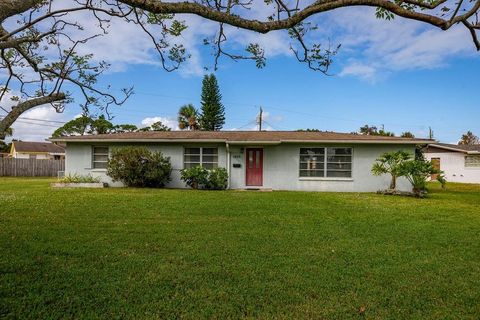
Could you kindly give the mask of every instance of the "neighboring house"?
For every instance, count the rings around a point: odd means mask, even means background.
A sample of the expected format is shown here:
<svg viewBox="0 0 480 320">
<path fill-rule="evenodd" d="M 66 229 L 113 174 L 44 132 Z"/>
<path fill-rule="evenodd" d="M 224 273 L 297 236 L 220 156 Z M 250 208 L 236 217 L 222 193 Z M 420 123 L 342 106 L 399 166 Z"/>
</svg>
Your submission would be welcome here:
<svg viewBox="0 0 480 320">
<path fill-rule="evenodd" d="M 12 143 L 9 155 L 10 158 L 31 159 L 52 159 L 59 160 L 65 158 L 65 149 L 58 145 L 48 142 L 36 142 L 16 141 L 12 141 Z"/>
<path fill-rule="evenodd" d="M 200 165 L 206 168 L 225 167 L 229 174 L 228 186 L 232 189 L 259 189 L 364 192 L 376 191 L 388 187 L 390 176 L 372 176 L 371 168 L 376 159 L 383 153 L 400 150 L 405 150 L 414 154 L 416 145 L 426 145 L 433 140 L 360 135 L 328 132 L 312 132 L 266 131 L 261 132 L 245 131 L 219 131 L 215 132 L 197 131 L 184 131 L 156 132 L 155 131 L 100 135 L 75 136 L 50 139 L 52 141 L 66 143 L 66 174 L 89 174 L 100 177 L 104 182 L 111 183 L 110 178 L 106 176 L 107 160 L 112 148 L 130 145 L 146 146 L 152 150 L 157 150 L 170 157 L 173 168 L 171 181 L 166 187 L 179 188 L 186 187 L 180 178 L 180 169 Z M 399 179 L 398 186 L 400 190 L 412 190 L 406 179 Z"/>
<path fill-rule="evenodd" d="M 435 167 L 443 171 L 448 182 L 476 183 L 480 183 L 480 145 L 459 145 L 438 143 L 429 144 L 425 152 L 425 157 L 433 163 Z"/>
</svg>

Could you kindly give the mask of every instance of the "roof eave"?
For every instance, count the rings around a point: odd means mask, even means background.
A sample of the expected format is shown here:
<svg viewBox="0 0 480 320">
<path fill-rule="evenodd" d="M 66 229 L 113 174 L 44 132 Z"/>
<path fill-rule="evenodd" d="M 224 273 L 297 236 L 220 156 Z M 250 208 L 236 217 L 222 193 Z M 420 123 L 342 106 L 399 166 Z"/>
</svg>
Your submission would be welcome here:
<svg viewBox="0 0 480 320">
<path fill-rule="evenodd" d="M 228 143 L 232 145 L 252 144 L 273 145 L 277 145 L 283 143 L 340 143 L 363 144 L 406 144 L 410 145 L 429 144 L 433 141 L 429 140 L 388 140 L 384 139 L 380 140 L 376 139 L 368 140 L 344 139 L 331 139 L 309 140 L 285 140 L 265 141 L 247 140 L 231 141 L 227 139 L 71 139 L 67 138 L 57 138 L 49 139 L 49 141 L 56 142 L 63 142 L 72 143 L 79 142 L 83 143 L 88 142 L 102 143 L 111 142 L 143 142 L 156 143 L 160 142 L 175 143 L 173 142 L 182 143 Z"/>
<path fill-rule="evenodd" d="M 452 151 L 464 153 L 468 153 L 473 151 L 470 151 L 462 149 L 451 147 L 435 144 L 429 144 L 429 146 L 430 146 L 441 149 Z M 476 152 L 475 150 L 474 152 Z"/>
<path fill-rule="evenodd" d="M 368 140 L 344 139 L 334 139 L 328 140 L 327 138 L 323 140 L 282 140 L 281 143 L 341 143 L 364 144 L 403 144 L 416 145 L 427 144 L 431 143 L 431 140 L 380 140 L 376 139 Z"/>
<path fill-rule="evenodd" d="M 187 143 L 191 142 L 212 143 L 224 143 L 228 141 L 224 139 L 97 139 L 70 139 L 66 138 L 57 138 L 49 139 L 49 141 L 54 142 L 64 142 L 68 143 L 77 142 L 102 142 L 100 143 L 109 142 L 166 142 L 173 143 L 171 142 Z"/>
</svg>

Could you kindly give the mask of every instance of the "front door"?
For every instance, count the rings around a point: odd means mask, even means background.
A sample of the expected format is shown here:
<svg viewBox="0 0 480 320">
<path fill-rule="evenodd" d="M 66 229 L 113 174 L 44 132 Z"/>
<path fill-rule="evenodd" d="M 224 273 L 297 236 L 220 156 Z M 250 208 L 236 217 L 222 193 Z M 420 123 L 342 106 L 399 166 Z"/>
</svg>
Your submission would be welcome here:
<svg viewBox="0 0 480 320">
<path fill-rule="evenodd" d="M 246 186 L 263 186 L 263 148 L 246 148 Z"/>
<path fill-rule="evenodd" d="M 434 169 L 436 170 L 440 170 L 440 158 L 432 158 L 431 161 L 432 164 Z M 432 174 L 431 176 L 431 180 L 436 180 L 438 176 L 438 174 Z"/>
</svg>

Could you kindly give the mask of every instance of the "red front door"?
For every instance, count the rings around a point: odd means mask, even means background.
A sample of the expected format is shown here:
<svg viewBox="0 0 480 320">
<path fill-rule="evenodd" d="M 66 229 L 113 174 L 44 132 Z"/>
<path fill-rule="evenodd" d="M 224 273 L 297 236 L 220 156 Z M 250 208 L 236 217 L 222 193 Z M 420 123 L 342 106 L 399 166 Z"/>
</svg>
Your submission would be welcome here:
<svg viewBox="0 0 480 320">
<path fill-rule="evenodd" d="M 246 148 L 246 186 L 263 186 L 263 148 Z"/>
</svg>

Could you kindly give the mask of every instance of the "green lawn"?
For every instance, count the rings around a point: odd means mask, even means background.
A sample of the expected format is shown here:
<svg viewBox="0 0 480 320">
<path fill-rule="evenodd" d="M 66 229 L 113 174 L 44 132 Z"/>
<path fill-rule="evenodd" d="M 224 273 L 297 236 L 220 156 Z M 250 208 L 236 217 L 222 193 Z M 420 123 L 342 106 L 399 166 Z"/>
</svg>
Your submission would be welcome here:
<svg viewBox="0 0 480 320">
<path fill-rule="evenodd" d="M 197 191 L 183 190 L 123 189 L 80 190 L 50 189 L 48 179 L 0 179 L 0 318 L 222 318 L 400 319 L 478 319 L 480 315 L 480 185 L 451 185 L 443 192 L 434 184 L 429 199 L 420 199 L 364 194 L 287 192 Z"/>
</svg>

